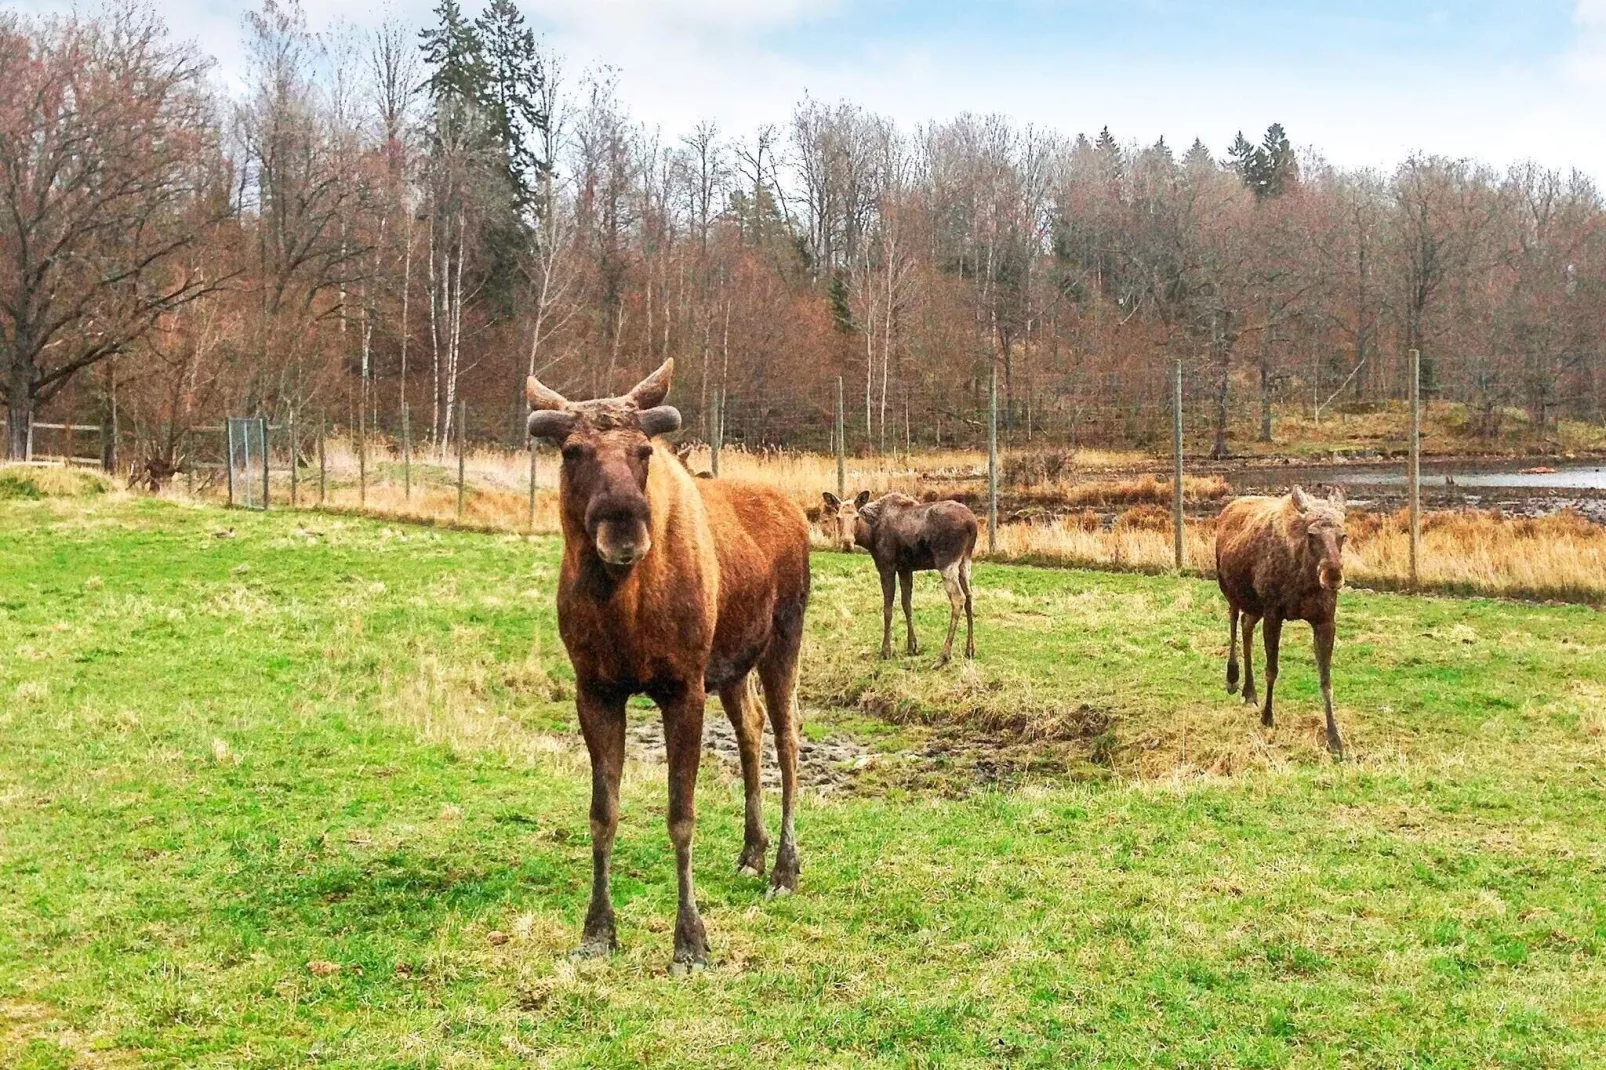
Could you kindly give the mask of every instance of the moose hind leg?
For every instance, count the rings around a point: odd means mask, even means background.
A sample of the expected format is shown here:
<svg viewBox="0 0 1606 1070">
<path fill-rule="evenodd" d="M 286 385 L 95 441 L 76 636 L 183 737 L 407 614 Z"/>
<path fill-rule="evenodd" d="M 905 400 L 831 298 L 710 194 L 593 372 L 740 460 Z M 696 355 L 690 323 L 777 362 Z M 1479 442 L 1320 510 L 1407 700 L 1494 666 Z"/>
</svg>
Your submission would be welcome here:
<svg viewBox="0 0 1606 1070">
<path fill-rule="evenodd" d="M 967 659 L 974 659 L 975 655 L 973 602 L 971 580 L 971 558 L 967 555 L 961 562 L 959 578 L 963 593 L 967 632 L 965 652 Z"/>
<path fill-rule="evenodd" d="M 1245 705 L 1258 706 L 1258 700 L 1253 667 L 1253 649 L 1254 631 L 1261 618 L 1244 610 L 1241 614 L 1243 666 L 1243 683 L 1242 698 Z"/>
<path fill-rule="evenodd" d="M 1237 693 L 1240 679 L 1240 669 L 1237 649 L 1239 614 L 1237 607 L 1229 604 L 1229 647 L 1226 671 L 1226 690 L 1228 694 Z"/>
<path fill-rule="evenodd" d="M 770 896 L 785 895 L 796 891 L 800 868 L 795 823 L 798 782 L 798 767 L 800 719 L 796 696 L 798 661 L 802 633 L 800 628 L 796 635 L 778 636 L 758 666 L 774 735 L 782 788 L 782 818 L 780 839 L 771 875 Z"/>
<path fill-rule="evenodd" d="M 761 767 L 762 763 L 762 712 L 757 701 L 755 677 L 750 673 L 736 683 L 728 685 L 720 690 L 720 699 L 734 729 L 740 757 L 745 797 L 745 825 L 743 846 L 737 862 L 737 871 L 744 876 L 761 876 L 765 873 L 767 844 L 762 809 Z"/>
<path fill-rule="evenodd" d="M 951 660 L 953 642 L 960 616 L 964 610 L 966 599 L 960 579 L 961 566 L 959 561 L 954 561 L 939 570 L 950 604 L 950 618 L 944 646 L 936 664 L 939 668 Z"/>
</svg>

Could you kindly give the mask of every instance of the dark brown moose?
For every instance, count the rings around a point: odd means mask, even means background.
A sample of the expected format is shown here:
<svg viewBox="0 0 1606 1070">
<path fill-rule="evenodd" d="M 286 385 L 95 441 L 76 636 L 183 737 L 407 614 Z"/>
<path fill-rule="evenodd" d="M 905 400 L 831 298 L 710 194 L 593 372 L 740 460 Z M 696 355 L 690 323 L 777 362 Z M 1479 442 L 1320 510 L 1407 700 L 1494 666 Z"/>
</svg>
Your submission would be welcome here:
<svg viewBox="0 0 1606 1070">
<path fill-rule="evenodd" d="M 892 657 L 891 633 L 895 582 L 900 585 L 907 632 L 907 653 L 914 656 L 920 652 L 912 618 L 912 585 L 914 571 L 935 570 L 941 575 L 950 601 L 950 622 L 944 646 L 937 663 L 939 667 L 949 662 L 961 610 L 966 620 L 966 658 L 975 658 L 971 565 L 978 534 L 978 520 L 962 502 L 944 501 L 922 504 L 905 495 L 891 492 L 872 502 L 867 491 L 846 502 L 825 491 L 821 525 L 843 550 L 850 552 L 855 544 L 868 549 L 880 575 L 884 599 L 882 658 Z"/>
<path fill-rule="evenodd" d="M 592 764 L 593 886 L 580 955 L 605 954 L 618 946 L 610 883 L 629 696 L 644 692 L 662 711 L 668 766 L 668 829 L 676 854 L 679 905 L 674 937 L 674 973 L 707 962 L 707 943 L 694 892 L 692 858 L 695 792 L 707 692 L 716 690 L 737 734 L 746 794 L 746 829 L 738 867 L 748 875 L 763 875 L 767 842 L 761 810 L 760 772 L 762 717 L 748 674 L 756 668 L 774 731 L 782 785 L 781 835 L 771 879 L 771 895 L 795 891 L 799 868 L 794 825 L 799 741 L 796 693 L 799 655 L 810 584 L 808 522 L 801 509 L 782 493 L 763 486 L 693 477 L 654 436 L 679 429 L 680 413 L 664 404 L 674 365 L 670 360 L 624 396 L 572 403 L 531 377 L 527 383 L 530 434 L 560 446 L 560 515 L 564 546 L 557 596 L 558 628 L 576 672 L 578 717 Z"/>
<path fill-rule="evenodd" d="M 1342 556 L 1345 539 L 1345 499 L 1340 489 L 1324 500 L 1307 494 L 1297 485 L 1286 498 L 1248 497 L 1233 500 L 1219 516 L 1216 538 L 1216 561 L 1219 585 L 1228 602 L 1230 637 L 1226 684 L 1229 694 L 1237 690 L 1239 679 L 1237 642 L 1240 617 L 1243 624 L 1243 699 L 1251 706 L 1257 703 L 1252 662 L 1253 631 L 1263 621 L 1266 658 L 1266 685 L 1261 724 L 1273 725 L 1273 694 L 1278 674 L 1281 628 L 1286 620 L 1306 620 L 1312 625 L 1322 698 L 1325 706 L 1327 741 L 1332 753 L 1342 756 L 1342 743 L 1334 715 L 1331 682 L 1331 665 L 1338 593 L 1343 583 Z"/>
</svg>

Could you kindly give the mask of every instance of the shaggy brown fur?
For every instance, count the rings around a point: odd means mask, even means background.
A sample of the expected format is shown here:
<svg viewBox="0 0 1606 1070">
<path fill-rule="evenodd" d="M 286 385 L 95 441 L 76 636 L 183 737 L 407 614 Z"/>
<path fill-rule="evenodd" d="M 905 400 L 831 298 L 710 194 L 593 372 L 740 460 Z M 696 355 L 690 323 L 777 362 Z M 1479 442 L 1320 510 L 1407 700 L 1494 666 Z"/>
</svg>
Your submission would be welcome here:
<svg viewBox="0 0 1606 1070">
<path fill-rule="evenodd" d="M 1236 499 L 1224 509 L 1217 523 L 1216 552 L 1218 583 L 1228 602 L 1230 631 L 1227 692 L 1237 691 L 1239 674 L 1237 645 L 1239 618 L 1243 620 L 1244 702 L 1256 705 L 1252 655 L 1253 632 L 1257 623 L 1263 621 L 1266 658 L 1266 691 L 1261 723 L 1273 725 L 1273 694 L 1277 677 L 1281 628 L 1285 620 L 1304 620 L 1312 624 L 1329 748 L 1342 756 L 1342 743 L 1334 715 L 1331 682 L 1331 666 L 1338 592 L 1343 583 L 1342 554 L 1346 537 L 1344 497 L 1340 489 L 1325 500 L 1313 498 L 1297 487 L 1285 498 L 1251 497 Z"/>
<path fill-rule="evenodd" d="M 530 431 L 561 446 L 560 511 L 564 548 L 557 600 L 560 633 L 576 672 L 578 717 L 592 762 L 593 889 L 580 953 L 604 953 L 618 946 L 609 883 L 629 696 L 645 692 L 662 710 L 669 772 L 669 833 L 675 848 L 679 889 L 674 961 L 684 966 L 705 963 L 708 949 L 691 879 L 694 803 L 706 694 L 717 691 L 737 733 L 746 793 L 746 834 L 738 866 L 745 874 L 762 875 L 767 844 L 761 809 L 760 768 L 762 718 L 748 674 L 756 668 L 765 693 L 782 773 L 782 827 L 770 893 L 793 892 L 799 869 L 794 827 L 799 739 L 796 700 L 798 661 L 809 589 L 808 526 L 800 508 L 782 493 L 763 486 L 696 478 L 650 435 L 678 428 L 679 414 L 661 403 L 669 387 L 672 360 L 623 397 L 573 403 L 529 379 Z"/>
<path fill-rule="evenodd" d="M 912 584 L 914 571 L 935 570 L 942 576 L 950 601 L 950 623 L 938 667 L 949 662 L 961 609 L 967 625 L 966 658 L 974 658 L 974 624 L 971 585 L 971 566 L 979 528 L 976 518 L 961 502 L 947 501 L 922 504 L 905 495 L 892 492 L 873 502 L 867 490 L 846 503 L 827 491 L 823 494 L 822 525 L 846 553 L 856 544 L 869 550 L 880 576 L 884 598 L 882 658 L 890 658 L 894 584 L 900 585 L 907 632 L 907 653 L 914 656 L 920 651 L 912 619 Z"/>
</svg>

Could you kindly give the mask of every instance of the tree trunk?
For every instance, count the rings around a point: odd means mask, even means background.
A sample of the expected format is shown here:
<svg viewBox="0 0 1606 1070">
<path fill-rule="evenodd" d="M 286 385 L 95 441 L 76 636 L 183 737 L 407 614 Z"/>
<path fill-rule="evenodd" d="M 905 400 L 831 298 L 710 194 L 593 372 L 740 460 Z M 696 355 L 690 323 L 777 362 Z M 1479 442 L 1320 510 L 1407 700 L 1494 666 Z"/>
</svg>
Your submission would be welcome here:
<svg viewBox="0 0 1606 1070">
<path fill-rule="evenodd" d="M 34 408 L 33 382 L 36 372 L 33 366 L 25 359 L 13 354 L 13 362 L 7 382 L 7 413 L 5 458 L 14 461 L 29 460 L 29 434 Z"/>
<path fill-rule="evenodd" d="M 26 392 L 13 389 L 7 408 L 6 447 L 6 459 L 14 461 L 28 460 L 28 432 L 32 417 L 32 403 Z"/>
</svg>

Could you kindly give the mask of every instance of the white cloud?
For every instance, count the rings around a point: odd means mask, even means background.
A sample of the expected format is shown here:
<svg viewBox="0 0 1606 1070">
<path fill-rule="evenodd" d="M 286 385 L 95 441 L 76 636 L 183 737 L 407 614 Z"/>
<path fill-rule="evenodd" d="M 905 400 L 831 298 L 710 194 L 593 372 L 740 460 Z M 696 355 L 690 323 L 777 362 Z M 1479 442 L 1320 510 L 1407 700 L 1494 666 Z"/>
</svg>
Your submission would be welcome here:
<svg viewBox="0 0 1606 1070">
<path fill-rule="evenodd" d="M 1585 86 L 1606 86 L 1606 0 L 1577 0 L 1573 21 L 1578 29 L 1578 38 L 1567 57 L 1566 68 L 1571 79 Z"/>
</svg>

